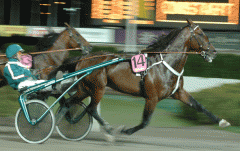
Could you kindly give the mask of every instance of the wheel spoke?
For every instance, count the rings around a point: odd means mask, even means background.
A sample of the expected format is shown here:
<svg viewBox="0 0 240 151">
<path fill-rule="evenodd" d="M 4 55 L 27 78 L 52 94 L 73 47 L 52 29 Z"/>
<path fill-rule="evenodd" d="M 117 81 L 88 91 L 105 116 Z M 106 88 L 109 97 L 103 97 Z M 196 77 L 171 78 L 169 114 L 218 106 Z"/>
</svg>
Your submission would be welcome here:
<svg viewBox="0 0 240 151">
<path fill-rule="evenodd" d="M 87 136 L 87 135 L 90 131 L 91 130 L 93 121 L 92 120 L 92 116 L 87 113 L 78 121 L 75 121 L 80 115 L 86 108 L 86 106 L 85 105 L 81 103 L 82 104 L 74 104 L 69 110 L 56 127 L 57 130 L 61 137 L 65 138 L 63 139 L 78 141 L 76 140 L 81 140 Z"/>
<path fill-rule="evenodd" d="M 48 114 L 40 121 L 35 125 L 31 125 L 26 119 L 24 114 L 21 108 L 20 108 L 17 113 L 16 115 L 15 122 L 15 126 L 20 137 L 25 141 L 29 143 L 42 143 L 48 139 L 51 135 L 54 129 L 55 125 L 55 117 L 51 109 Z M 40 100 L 31 100 L 26 103 L 27 109 L 31 120 L 36 120 L 42 116 L 44 112 L 48 110 L 48 108 L 49 108 L 47 104 Z"/>
</svg>

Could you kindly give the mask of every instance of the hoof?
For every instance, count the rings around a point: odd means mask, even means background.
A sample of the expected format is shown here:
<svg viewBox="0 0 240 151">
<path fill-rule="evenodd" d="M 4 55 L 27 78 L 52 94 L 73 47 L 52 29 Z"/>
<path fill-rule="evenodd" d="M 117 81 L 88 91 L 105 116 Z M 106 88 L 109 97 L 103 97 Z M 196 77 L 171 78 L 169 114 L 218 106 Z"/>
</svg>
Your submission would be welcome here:
<svg viewBox="0 0 240 151">
<path fill-rule="evenodd" d="M 102 127 L 102 131 L 106 139 L 106 141 L 110 142 L 112 142 L 110 143 L 115 142 L 115 136 L 113 134 L 113 129 L 108 123 L 106 126 Z"/>
<path fill-rule="evenodd" d="M 120 126 L 118 127 L 112 131 L 111 130 L 111 134 L 110 134 L 105 131 L 104 135 L 105 135 L 107 141 L 112 143 L 116 141 L 116 137 L 120 137 L 120 135 L 124 135 L 125 133 L 124 132 L 125 126 Z"/>
<path fill-rule="evenodd" d="M 113 135 L 120 135 L 125 134 L 123 132 L 126 127 L 127 126 L 121 125 L 123 126 L 120 126 L 113 131 Z"/>
<path fill-rule="evenodd" d="M 115 142 L 115 136 L 105 133 L 104 134 L 107 141 L 112 143 Z"/>
<path fill-rule="evenodd" d="M 219 123 L 219 127 L 225 128 L 226 127 L 231 126 L 231 124 L 225 120 L 223 118 Z"/>
</svg>

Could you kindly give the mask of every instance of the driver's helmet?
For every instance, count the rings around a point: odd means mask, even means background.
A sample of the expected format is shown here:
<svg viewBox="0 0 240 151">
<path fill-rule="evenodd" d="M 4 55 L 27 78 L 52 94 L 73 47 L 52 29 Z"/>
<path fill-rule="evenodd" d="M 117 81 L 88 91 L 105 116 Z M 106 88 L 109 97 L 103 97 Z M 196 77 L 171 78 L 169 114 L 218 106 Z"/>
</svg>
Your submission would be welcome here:
<svg viewBox="0 0 240 151">
<path fill-rule="evenodd" d="M 12 58 L 16 53 L 20 51 L 23 52 L 24 51 L 21 46 L 20 46 L 17 44 L 11 44 L 13 45 L 9 45 L 6 50 L 6 54 L 7 58 Z"/>
</svg>

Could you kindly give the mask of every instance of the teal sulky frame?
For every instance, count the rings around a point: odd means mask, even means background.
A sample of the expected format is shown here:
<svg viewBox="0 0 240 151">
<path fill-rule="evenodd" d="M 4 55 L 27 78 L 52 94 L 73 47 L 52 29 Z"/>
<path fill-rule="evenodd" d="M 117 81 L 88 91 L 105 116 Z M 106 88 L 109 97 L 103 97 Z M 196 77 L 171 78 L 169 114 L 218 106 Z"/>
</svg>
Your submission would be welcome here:
<svg viewBox="0 0 240 151">
<path fill-rule="evenodd" d="M 88 75 L 92 73 L 92 71 L 103 67 L 117 63 L 125 60 L 127 59 L 120 58 L 116 58 L 111 60 L 97 64 L 93 66 L 88 67 L 81 70 L 70 73 L 63 76 L 63 78 L 56 80 L 56 78 L 53 78 L 49 80 L 33 86 L 29 87 L 19 96 L 18 100 L 20 104 L 21 109 L 22 109 L 25 116 L 28 122 L 32 125 L 34 125 L 43 119 L 47 114 L 51 108 L 56 105 L 63 96 L 72 88 L 82 79 Z M 85 74 L 78 79 L 66 90 L 65 90 L 49 108 L 48 110 L 44 112 L 42 116 L 39 119 L 31 121 L 33 120 L 31 120 L 27 110 L 26 104 L 27 100 L 27 95 L 32 94 L 30 93 L 36 92 L 47 87 L 62 81 L 76 76 L 81 74 Z"/>
</svg>

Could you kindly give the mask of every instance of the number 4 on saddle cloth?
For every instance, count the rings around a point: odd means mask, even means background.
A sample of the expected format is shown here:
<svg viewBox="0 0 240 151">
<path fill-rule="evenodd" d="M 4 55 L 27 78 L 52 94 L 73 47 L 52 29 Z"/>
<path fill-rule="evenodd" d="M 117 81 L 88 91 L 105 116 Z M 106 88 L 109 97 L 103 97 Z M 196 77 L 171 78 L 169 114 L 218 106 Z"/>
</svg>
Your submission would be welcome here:
<svg viewBox="0 0 240 151">
<path fill-rule="evenodd" d="M 142 54 L 137 54 L 139 55 L 134 55 L 131 59 L 132 68 L 133 72 L 137 75 L 135 76 L 140 76 L 144 77 L 146 74 L 145 72 L 147 68 L 147 61 L 146 57 L 147 53 L 146 55 Z"/>
</svg>

